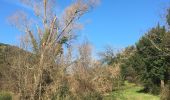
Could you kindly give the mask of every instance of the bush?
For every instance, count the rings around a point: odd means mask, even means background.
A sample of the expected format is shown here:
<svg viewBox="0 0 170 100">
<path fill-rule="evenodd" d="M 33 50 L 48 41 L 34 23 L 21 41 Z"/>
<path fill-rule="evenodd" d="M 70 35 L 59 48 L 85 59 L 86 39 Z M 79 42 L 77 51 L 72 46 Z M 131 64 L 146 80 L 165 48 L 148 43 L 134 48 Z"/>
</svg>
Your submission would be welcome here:
<svg viewBox="0 0 170 100">
<path fill-rule="evenodd" d="M 74 98 L 70 91 L 69 92 L 69 88 L 67 84 L 63 84 L 65 85 L 59 87 L 54 95 L 53 94 L 52 100 L 74 100 Z"/>
<path fill-rule="evenodd" d="M 150 93 L 154 95 L 159 95 L 160 93 L 161 87 L 160 86 L 155 84 L 156 83 L 152 83 L 152 81 L 145 81 L 144 87 L 145 87 L 143 91 L 143 92 Z"/>
<path fill-rule="evenodd" d="M 57 92 L 52 98 L 52 100 L 103 100 L 103 98 L 101 94 L 97 92 L 93 91 L 95 92 L 90 91 L 92 92 L 88 91 L 82 93 L 80 92 L 76 94 L 75 95 L 70 92 L 68 87 L 66 85 L 65 87 L 61 87 L 61 91 L 59 88 L 58 94 Z"/>
<path fill-rule="evenodd" d="M 81 99 L 84 100 L 103 100 L 103 98 L 101 94 L 96 92 L 92 93 L 91 91 L 90 93 L 86 93 L 88 94 L 82 96 Z"/>
<path fill-rule="evenodd" d="M 0 92 L 0 100 L 12 100 L 12 97 L 10 93 L 4 92 Z"/>
</svg>

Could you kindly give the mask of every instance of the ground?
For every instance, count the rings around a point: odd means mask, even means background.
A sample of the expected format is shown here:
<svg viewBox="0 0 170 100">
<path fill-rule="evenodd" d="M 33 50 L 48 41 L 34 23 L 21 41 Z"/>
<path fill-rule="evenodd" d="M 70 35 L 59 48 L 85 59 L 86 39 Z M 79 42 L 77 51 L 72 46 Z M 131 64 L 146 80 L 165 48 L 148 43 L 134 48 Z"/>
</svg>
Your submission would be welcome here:
<svg viewBox="0 0 170 100">
<path fill-rule="evenodd" d="M 138 92 L 144 88 L 141 86 L 136 85 L 132 83 L 125 82 L 125 86 L 123 86 L 123 88 L 121 90 L 115 91 L 111 93 L 105 97 L 104 96 L 104 100 L 160 100 L 159 96 L 155 96 L 147 93 L 144 93 Z M 0 100 L 11 100 L 10 94 L 4 92 L 0 92 Z M 4 99 L 5 98 L 7 99 Z"/>
<path fill-rule="evenodd" d="M 104 98 L 104 100 L 160 100 L 159 96 L 155 96 L 151 94 L 145 93 L 140 93 L 142 92 L 138 92 L 144 88 L 142 86 L 138 86 L 134 84 L 130 83 L 128 83 L 126 82 L 124 87 L 121 90 L 112 92 L 112 93 Z"/>
</svg>

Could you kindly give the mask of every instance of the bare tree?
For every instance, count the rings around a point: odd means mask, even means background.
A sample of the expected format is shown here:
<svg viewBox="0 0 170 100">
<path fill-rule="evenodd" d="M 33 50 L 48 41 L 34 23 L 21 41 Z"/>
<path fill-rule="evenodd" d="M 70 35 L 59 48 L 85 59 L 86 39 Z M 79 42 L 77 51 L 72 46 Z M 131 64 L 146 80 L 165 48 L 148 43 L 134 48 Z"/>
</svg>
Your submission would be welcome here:
<svg viewBox="0 0 170 100">
<path fill-rule="evenodd" d="M 60 87 L 63 78 L 61 73 L 64 73 L 65 69 L 62 64 L 57 64 L 57 59 L 62 60 L 63 49 L 63 45 L 68 43 L 74 37 L 74 33 L 77 28 L 77 21 L 82 15 L 86 13 L 94 7 L 96 3 L 96 0 L 76 0 L 69 6 L 64 10 L 62 16 L 57 16 L 55 10 L 55 0 L 19 0 L 24 4 L 34 10 L 35 17 L 40 20 L 35 20 L 35 18 L 31 19 L 29 17 L 25 12 L 21 11 L 16 12 L 10 19 L 9 21 L 15 26 L 25 33 L 25 37 L 22 40 L 21 47 L 26 50 L 33 52 L 31 53 L 24 53 L 24 57 L 21 53 L 16 61 L 17 63 L 15 64 L 18 76 L 18 83 L 20 95 L 20 99 L 29 99 L 36 100 L 49 99 L 56 91 L 58 87 Z"/>
<path fill-rule="evenodd" d="M 102 62 L 110 65 L 115 62 L 116 54 L 115 50 L 110 46 L 106 46 L 104 51 L 103 52 L 99 52 L 98 54 L 101 58 L 101 60 Z"/>
</svg>

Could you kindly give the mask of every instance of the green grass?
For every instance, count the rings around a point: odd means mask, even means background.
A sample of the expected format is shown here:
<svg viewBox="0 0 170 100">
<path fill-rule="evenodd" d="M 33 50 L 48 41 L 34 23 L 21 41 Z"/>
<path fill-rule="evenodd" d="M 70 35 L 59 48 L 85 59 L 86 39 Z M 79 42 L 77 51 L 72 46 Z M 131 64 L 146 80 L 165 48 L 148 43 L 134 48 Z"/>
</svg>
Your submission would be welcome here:
<svg viewBox="0 0 170 100">
<path fill-rule="evenodd" d="M 139 93 L 138 91 L 142 90 L 143 88 L 143 87 L 135 85 L 136 84 L 128 83 L 126 82 L 124 87 L 122 87 L 124 88 L 118 91 L 115 91 L 109 95 L 104 98 L 104 100 L 160 100 L 159 96 L 155 96 L 150 94 L 144 93 Z"/>
<path fill-rule="evenodd" d="M 6 92 L 0 92 L 0 100 L 12 100 L 12 95 L 10 93 Z"/>
</svg>

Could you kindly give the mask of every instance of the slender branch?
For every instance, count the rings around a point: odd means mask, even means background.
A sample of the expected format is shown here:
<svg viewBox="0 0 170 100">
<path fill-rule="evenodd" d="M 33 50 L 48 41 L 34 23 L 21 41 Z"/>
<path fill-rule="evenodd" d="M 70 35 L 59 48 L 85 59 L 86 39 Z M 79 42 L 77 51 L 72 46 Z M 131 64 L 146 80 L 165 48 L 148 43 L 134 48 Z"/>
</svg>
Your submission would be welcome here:
<svg viewBox="0 0 170 100">
<path fill-rule="evenodd" d="M 75 15 L 73 18 L 72 16 L 72 18 L 67 25 L 66 25 L 58 36 L 56 40 L 56 42 L 65 31 L 74 20 L 76 17 Z"/>
<path fill-rule="evenodd" d="M 47 0 L 44 0 L 44 24 L 48 23 L 47 22 L 47 17 L 46 13 L 47 7 Z"/>
<path fill-rule="evenodd" d="M 47 42 L 48 44 L 50 40 L 54 31 L 54 27 L 57 17 L 55 16 L 51 24 L 51 29 L 50 34 L 47 40 Z"/>
<path fill-rule="evenodd" d="M 78 20 L 80 17 L 81 16 L 77 16 L 75 15 L 82 11 L 83 10 L 76 10 L 74 13 L 74 15 L 67 24 L 62 30 L 60 34 L 58 36 L 55 41 L 57 41 L 62 35 L 62 33 L 63 35 L 65 31 L 75 19 L 77 17 Z M 82 14 L 81 13 L 81 15 L 82 15 Z"/>
<path fill-rule="evenodd" d="M 170 54 L 165 52 L 154 43 L 154 41 L 149 38 L 147 38 L 156 49 L 164 53 L 165 55 L 170 56 Z"/>
</svg>

